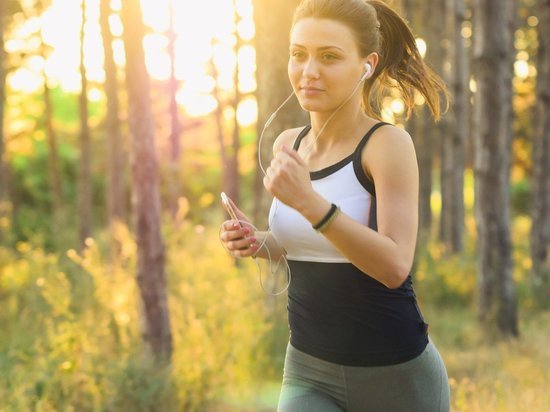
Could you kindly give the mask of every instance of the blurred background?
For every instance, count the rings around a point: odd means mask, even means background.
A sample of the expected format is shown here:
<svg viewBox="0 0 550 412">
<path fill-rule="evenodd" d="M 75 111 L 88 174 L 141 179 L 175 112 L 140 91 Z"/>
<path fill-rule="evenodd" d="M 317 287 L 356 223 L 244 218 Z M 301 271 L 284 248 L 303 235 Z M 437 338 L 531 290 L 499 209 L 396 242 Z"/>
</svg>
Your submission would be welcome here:
<svg viewBox="0 0 550 412">
<path fill-rule="evenodd" d="M 234 261 L 217 239 L 220 222 L 226 219 L 218 194 L 224 190 L 259 228 L 266 228 L 270 199 L 264 192 L 258 158 L 268 165 L 273 140 L 283 129 L 307 124 L 308 118 L 293 99 L 279 114 L 258 146 L 263 123 L 291 92 L 286 73 L 290 21 L 297 0 L 0 0 L 0 411 L 275 411 L 287 339 L 286 295 L 270 296 L 261 289 L 258 269 L 253 261 Z M 408 130 L 415 142 L 420 170 L 420 225 L 413 277 L 419 302 L 449 371 L 453 411 L 550 411 L 550 252 L 550 3 L 546 0 L 387 0 L 409 22 L 423 57 L 445 80 L 452 96 L 451 108 L 437 124 L 429 117 L 422 97 L 416 99 L 415 112 L 408 118 L 401 95 L 387 91 L 380 117 Z"/>
</svg>

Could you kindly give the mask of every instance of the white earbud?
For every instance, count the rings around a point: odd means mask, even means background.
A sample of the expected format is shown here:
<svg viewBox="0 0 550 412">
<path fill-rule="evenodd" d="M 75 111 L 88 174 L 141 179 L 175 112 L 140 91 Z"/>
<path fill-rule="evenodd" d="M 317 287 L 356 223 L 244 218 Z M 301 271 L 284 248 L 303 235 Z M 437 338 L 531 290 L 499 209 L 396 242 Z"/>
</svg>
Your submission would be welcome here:
<svg viewBox="0 0 550 412">
<path fill-rule="evenodd" d="M 365 64 L 365 69 L 366 71 L 362 77 L 360 81 L 364 81 L 365 80 L 370 76 L 372 68 L 370 64 L 368 63 Z"/>
</svg>

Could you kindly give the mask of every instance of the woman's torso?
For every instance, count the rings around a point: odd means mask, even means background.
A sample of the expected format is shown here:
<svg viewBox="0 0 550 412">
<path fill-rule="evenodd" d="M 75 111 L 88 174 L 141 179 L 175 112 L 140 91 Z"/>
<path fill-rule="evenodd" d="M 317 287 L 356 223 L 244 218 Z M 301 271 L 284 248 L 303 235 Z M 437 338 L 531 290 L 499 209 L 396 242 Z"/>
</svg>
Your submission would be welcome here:
<svg viewBox="0 0 550 412">
<path fill-rule="evenodd" d="M 288 308 L 291 342 L 297 349 L 331 362 L 355 366 L 370 366 L 394 364 L 409 360 L 421 353 L 427 343 L 427 326 L 419 310 L 410 277 L 397 289 L 388 288 L 353 265 L 322 235 L 314 230 L 306 219 L 293 209 L 274 199 L 270 212 L 269 220 L 272 231 L 279 244 L 285 248 L 293 279 L 289 287 Z M 365 135 L 353 153 L 333 165 L 310 174 L 314 190 L 330 202 L 337 204 L 342 211 L 360 223 L 377 231 L 376 212 L 376 196 L 374 184 L 365 174 L 361 160 L 361 154 L 372 134 L 385 123 L 380 122 L 373 126 Z M 301 141 L 309 130 L 309 126 L 302 130 L 295 142 L 294 149 L 298 149 Z"/>
</svg>

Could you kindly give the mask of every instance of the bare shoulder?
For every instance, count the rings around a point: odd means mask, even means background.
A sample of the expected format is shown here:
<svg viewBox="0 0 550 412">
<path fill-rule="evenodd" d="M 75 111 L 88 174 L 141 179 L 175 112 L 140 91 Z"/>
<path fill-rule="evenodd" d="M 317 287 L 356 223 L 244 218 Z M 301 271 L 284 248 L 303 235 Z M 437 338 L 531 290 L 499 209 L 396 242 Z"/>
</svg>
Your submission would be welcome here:
<svg viewBox="0 0 550 412">
<path fill-rule="evenodd" d="M 305 128 L 302 126 L 295 128 L 287 129 L 280 133 L 276 139 L 273 145 L 273 151 L 274 155 L 284 146 L 291 148 L 300 132 Z"/>
<path fill-rule="evenodd" d="M 409 133 L 405 130 L 395 126 L 387 125 L 376 130 L 365 147 L 362 154 L 362 164 L 369 178 L 375 177 L 377 170 L 386 170 L 389 168 L 402 168 L 409 169 L 417 167 L 416 153 L 413 140 Z"/>
</svg>

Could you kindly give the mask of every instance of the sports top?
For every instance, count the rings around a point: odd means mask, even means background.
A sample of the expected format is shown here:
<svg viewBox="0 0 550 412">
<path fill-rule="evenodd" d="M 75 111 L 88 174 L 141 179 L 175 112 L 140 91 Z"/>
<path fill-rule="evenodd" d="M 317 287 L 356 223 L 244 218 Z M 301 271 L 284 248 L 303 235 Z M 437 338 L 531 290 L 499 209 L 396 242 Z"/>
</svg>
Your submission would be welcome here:
<svg viewBox="0 0 550 412">
<path fill-rule="evenodd" d="M 288 293 L 288 310 L 291 344 L 299 350 L 328 361 L 350 366 L 378 366 L 405 362 L 420 354 L 428 343 L 427 325 L 424 321 L 417 304 L 410 274 L 398 289 L 390 289 L 355 266 L 345 257 L 297 211 L 274 199 L 269 215 L 270 228 L 276 240 L 287 252 L 287 258 L 292 275 Z M 310 173 L 313 188 L 328 201 L 340 206 L 342 212 L 371 229 L 377 230 L 376 213 L 376 197 L 374 183 L 366 176 L 361 163 L 361 152 L 376 129 L 389 123 L 379 122 L 366 133 L 353 153 L 331 166 Z M 299 134 L 294 145 L 294 150 L 298 150 L 301 142 L 312 127 L 307 125 Z"/>
</svg>

